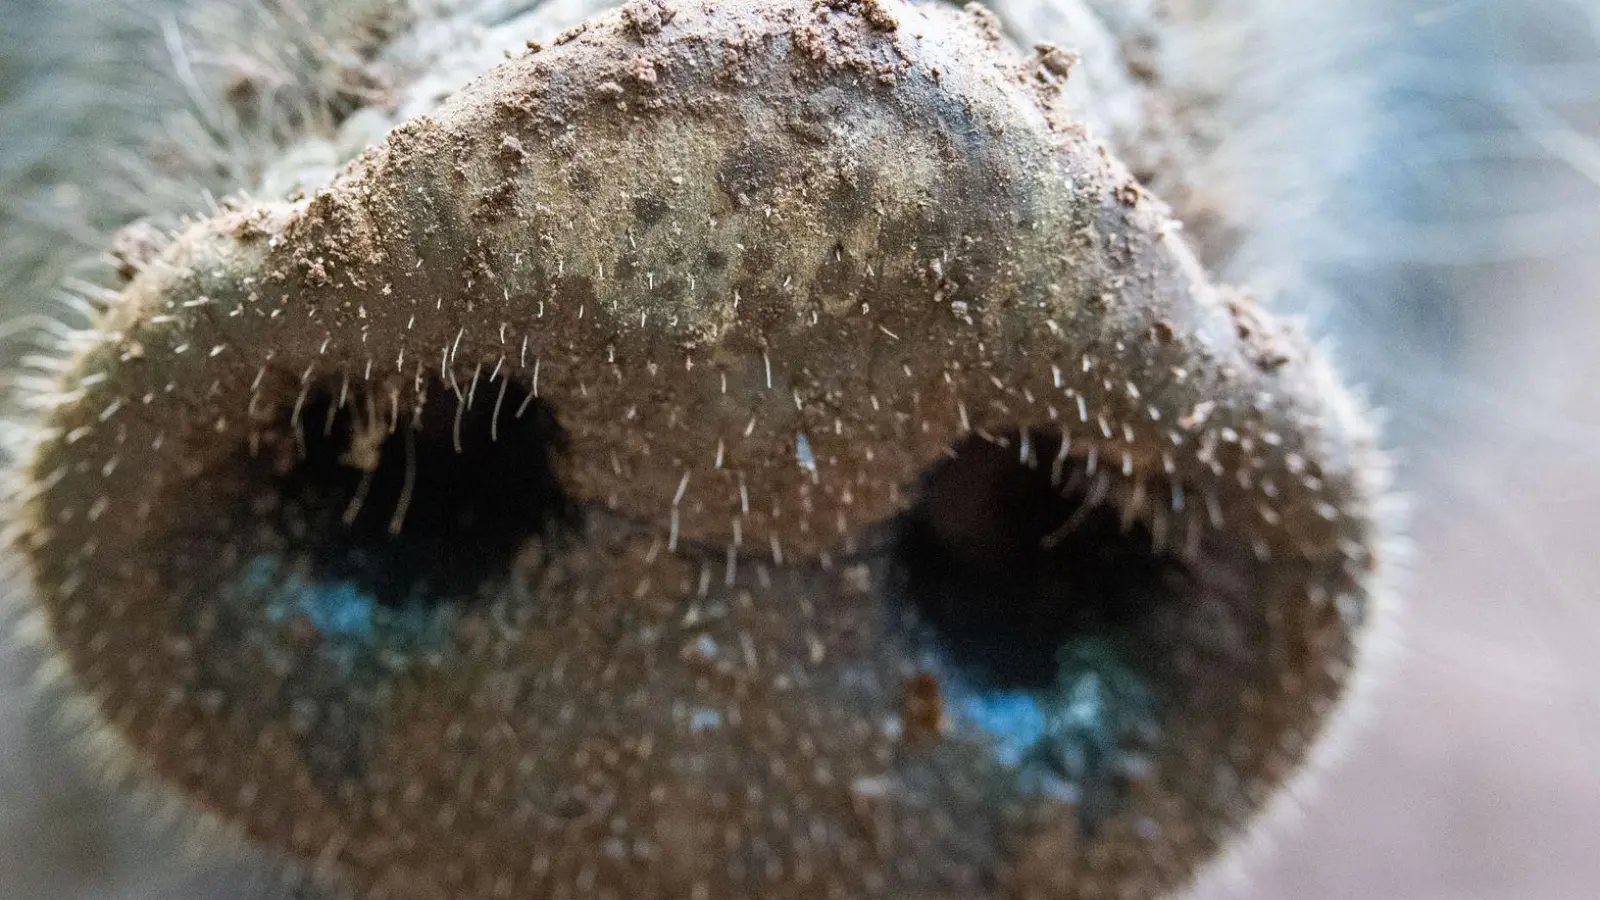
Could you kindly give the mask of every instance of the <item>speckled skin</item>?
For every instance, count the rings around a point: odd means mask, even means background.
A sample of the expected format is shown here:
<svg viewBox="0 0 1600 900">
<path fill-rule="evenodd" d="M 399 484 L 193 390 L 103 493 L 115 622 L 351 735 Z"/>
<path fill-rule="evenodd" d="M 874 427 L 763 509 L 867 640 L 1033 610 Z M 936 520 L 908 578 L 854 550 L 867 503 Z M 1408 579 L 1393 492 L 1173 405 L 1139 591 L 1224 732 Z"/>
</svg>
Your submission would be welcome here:
<svg viewBox="0 0 1600 900">
<path fill-rule="evenodd" d="M 378 898 L 1155 898 L 1183 884 L 1259 811 L 1304 759 L 1348 683 L 1381 572 L 1383 467 L 1361 413 L 1306 343 L 1243 297 L 1208 283 L 1167 211 L 1055 104 L 1064 66 L 1046 50 L 1026 58 L 1004 44 L 986 14 L 899 3 L 634 3 L 488 73 L 432 115 L 406 123 L 305 201 L 228 211 L 182 235 L 131 282 L 66 375 L 31 460 L 22 545 L 66 665 L 143 767 L 255 839 Z M 979 690 L 930 656 L 927 628 L 897 602 L 890 522 L 917 501 L 954 544 L 974 512 L 918 481 L 971 434 L 1083 476 L 1147 549 L 1186 572 L 1144 629 L 1163 720 L 1150 764 L 1115 810 L 1087 826 L 1074 802 L 1028 791 L 982 729 L 936 706 Z M 381 636 L 347 653 L 316 618 L 272 619 L 238 573 L 263 556 L 293 568 L 316 554 L 294 530 L 320 489 L 345 497 L 362 473 L 362 434 L 448 434 L 465 460 L 525 421 L 490 400 L 512 384 L 560 424 L 552 470 L 571 508 L 545 509 L 483 584 L 449 586 L 458 597 L 397 649 Z M 301 494 L 286 488 L 318 426 L 303 414 L 331 400 L 326 433 L 348 438 L 348 471 Z"/>
</svg>

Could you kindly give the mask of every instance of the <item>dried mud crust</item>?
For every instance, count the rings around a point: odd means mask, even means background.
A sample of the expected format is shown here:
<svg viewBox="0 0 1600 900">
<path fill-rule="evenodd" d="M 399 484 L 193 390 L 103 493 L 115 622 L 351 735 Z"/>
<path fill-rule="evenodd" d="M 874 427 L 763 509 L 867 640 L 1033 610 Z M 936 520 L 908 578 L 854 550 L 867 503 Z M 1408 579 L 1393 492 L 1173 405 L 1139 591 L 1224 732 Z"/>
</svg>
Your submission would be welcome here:
<svg viewBox="0 0 1600 900">
<path fill-rule="evenodd" d="M 1165 209 L 1053 104 L 1062 66 L 1005 47 L 987 14 L 897 3 L 631 3 L 486 74 L 431 116 L 407 122 L 307 201 L 225 214 L 182 235 L 134 279 L 71 370 L 31 465 L 25 550 L 66 663 L 143 766 L 256 839 L 344 878 L 372 897 L 1158 897 L 1181 885 L 1263 806 L 1306 756 L 1344 689 L 1373 609 L 1382 467 L 1357 409 L 1302 340 L 1202 274 Z M 1141 630 L 1158 659 L 1142 671 L 1165 716 L 1112 810 L 1088 821 L 1078 800 L 1033 790 L 957 706 L 987 688 L 930 656 L 927 624 L 905 625 L 888 523 L 921 502 L 935 542 L 951 539 L 937 467 L 967 440 L 985 441 L 1089 507 L 1111 509 L 1146 557 L 1175 558 L 1185 572 Z M 549 469 L 550 483 L 502 487 L 505 503 L 531 498 L 527 530 L 480 584 L 449 585 L 451 610 L 414 615 L 405 588 L 353 626 L 344 606 L 291 615 L 260 599 L 266 582 L 300 585 L 326 561 L 305 541 L 374 514 L 359 499 L 323 504 L 324 482 L 294 483 L 322 458 L 364 498 L 368 481 L 406 485 L 371 527 L 400 536 L 428 452 L 476 453 L 504 439 Z M 521 433 L 525 409 L 548 412 L 555 430 Z M 503 456 L 462 456 L 498 477 Z M 406 440 L 431 444 L 385 469 Z M 364 573 L 366 543 L 338 566 Z"/>
<path fill-rule="evenodd" d="M 1146 198 L 1086 135 L 1048 115 L 1046 70 L 1023 61 L 964 66 L 926 51 L 927 38 L 822 7 L 726 9 L 699 28 L 675 23 L 672 42 L 644 32 L 626 9 L 612 31 L 592 25 L 562 45 L 491 73 L 432 120 L 408 123 L 305 205 L 242 215 L 234 228 L 244 257 L 266 244 L 249 287 L 222 284 L 249 304 L 217 319 L 216 345 L 244 348 L 259 341 L 244 332 L 265 318 L 273 346 L 314 348 L 331 375 L 370 362 L 378 393 L 411 380 L 414 368 L 526 359 L 552 392 L 570 393 L 562 412 L 577 446 L 617 455 L 613 472 L 573 475 L 579 494 L 608 500 L 619 476 L 631 484 L 624 511 L 661 522 L 676 507 L 683 536 L 723 544 L 736 516 L 753 545 L 765 546 L 779 519 L 801 520 L 796 552 L 821 551 L 898 506 L 905 474 L 953 432 L 916 421 L 985 418 L 1028 385 L 1008 373 L 1005 388 L 953 397 L 943 375 L 1004 367 L 1049 344 L 1030 377 L 1101 354 L 1105 336 L 1122 329 L 1151 352 L 1100 361 L 1102 381 L 1154 383 L 1178 396 L 1211 390 L 1203 375 L 1179 384 L 1170 370 L 1225 323 L 1159 204 Z M 886 437 L 858 401 L 886 380 L 919 399 L 902 429 L 911 444 L 862 461 L 860 435 Z M 760 473 L 780 505 L 745 510 L 733 472 Z M 278 350 L 259 394 L 297 393 L 300 372 Z M 994 56 L 999 38 L 981 16 L 980 28 L 953 30 L 967 54 Z M 820 468 L 817 483 L 795 461 L 795 436 L 805 432 Z M 700 439 L 708 433 L 729 438 L 722 469 Z M 1163 322 L 1185 339 L 1161 345 L 1145 334 Z M 667 387 L 661 369 L 702 373 Z M 631 434 L 683 435 L 645 448 Z M 253 380 L 256 373 L 235 351 L 227 365 Z M 691 489 L 673 506 L 684 473 Z M 1234 377 L 1224 357 L 1214 377 Z"/>
</svg>

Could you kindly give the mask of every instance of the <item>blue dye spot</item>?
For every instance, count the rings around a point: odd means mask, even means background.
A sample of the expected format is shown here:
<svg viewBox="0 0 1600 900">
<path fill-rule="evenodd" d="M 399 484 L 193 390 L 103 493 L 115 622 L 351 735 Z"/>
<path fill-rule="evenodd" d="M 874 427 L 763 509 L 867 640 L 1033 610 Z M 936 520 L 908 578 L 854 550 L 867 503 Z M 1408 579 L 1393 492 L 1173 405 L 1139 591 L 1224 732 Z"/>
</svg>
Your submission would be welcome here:
<svg viewBox="0 0 1600 900">
<path fill-rule="evenodd" d="M 1030 692 L 1016 691 L 968 695 L 961 704 L 961 711 L 969 722 L 993 739 L 993 752 L 997 761 L 1004 767 L 1015 768 L 1021 765 L 1030 748 L 1044 737 L 1048 728 L 1048 715 L 1038 696 Z"/>
<path fill-rule="evenodd" d="M 322 653 L 346 669 L 373 658 L 377 652 L 400 653 L 436 648 L 443 643 L 444 622 L 417 597 L 399 607 L 381 604 L 375 595 L 351 579 L 323 580 L 311 579 L 303 567 L 287 566 L 282 558 L 259 554 L 244 565 L 236 582 L 224 591 L 223 600 L 259 609 L 267 621 L 279 625 L 302 622 L 312 626 L 322 640 Z"/>
<path fill-rule="evenodd" d="M 281 598 L 268 610 L 269 618 L 279 621 L 296 614 L 305 616 L 326 638 L 370 644 L 374 635 L 374 597 L 361 593 L 352 582 L 311 583 L 295 579 L 286 583 L 282 588 L 288 596 Z"/>
<path fill-rule="evenodd" d="M 1141 773 L 1160 733 L 1154 698 L 1145 680 L 1125 664 L 1117 651 L 1102 639 L 1082 639 L 1066 643 L 1058 654 L 1059 669 L 1053 684 L 1043 688 L 1003 690 L 963 690 L 958 686 L 952 698 L 959 717 L 990 739 L 990 751 L 997 765 L 1013 773 L 1017 789 L 1081 805 L 1089 830 L 1103 816 L 1114 813 L 1116 784 Z"/>
<path fill-rule="evenodd" d="M 722 715 L 716 710 L 705 707 L 696 707 L 690 713 L 690 729 L 697 732 L 715 729 L 722 724 Z"/>
<path fill-rule="evenodd" d="M 796 458 L 800 467 L 813 473 L 817 472 L 817 464 L 812 447 L 807 436 L 804 432 L 798 432 L 796 436 Z"/>
</svg>

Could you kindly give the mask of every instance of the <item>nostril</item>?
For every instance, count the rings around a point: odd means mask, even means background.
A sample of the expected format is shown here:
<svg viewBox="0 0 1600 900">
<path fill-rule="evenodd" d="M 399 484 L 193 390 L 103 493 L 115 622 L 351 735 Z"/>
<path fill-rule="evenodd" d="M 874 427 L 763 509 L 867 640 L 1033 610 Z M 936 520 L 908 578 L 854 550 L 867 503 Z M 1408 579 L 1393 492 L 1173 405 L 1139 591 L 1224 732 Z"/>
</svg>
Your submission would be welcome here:
<svg viewBox="0 0 1600 900">
<path fill-rule="evenodd" d="M 564 490 L 559 474 L 565 438 L 551 408 L 516 376 L 462 378 L 423 371 L 401 391 L 310 380 L 299 394 L 280 391 L 246 433 L 151 512 L 153 520 L 167 523 L 148 555 L 158 587 L 141 600 L 140 616 L 167 618 L 168 641 L 209 648 L 186 679 L 204 710 L 264 740 L 278 727 L 286 728 L 314 783 L 327 791 L 361 775 L 370 764 L 396 685 L 459 661 L 460 624 L 488 614 L 510 619 L 531 603 L 523 586 L 546 557 L 535 550 L 561 542 L 582 525 L 579 507 Z"/>
<path fill-rule="evenodd" d="M 1184 563 L 1157 550 L 1147 524 L 1127 521 L 1107 489 L 1108 473 L 1090 471 L 1084 458 L 1056 459 L 1061 438 L 1032 435 L 1033 455 L 1023 458 L 1019 434 L 998 437 L 969 436 L 923 477 L 917 500 L 901 522 L 895 555 L 903 578 L 902 599 L 936 630 L 951 661 L 973 681 L 996 688 L 1040 688 L 1054 683 L 1063 647 L 1073 641 L 1133 642 L 1150 623 L 1156 608 L 1184 579 Z"/>
<path fill-rule="evenodd" d="M 1011 773 L 1009 792 L 1063 802 L 1075 810 L 1080 833 L 1092 839 L 1105 821 L 1125 811 L 1136 781 L 1148 777 L 1162 737 L 1162 717 L 1172 697 L 1159 681 L 1163 672 L 1161 622 L 1168 609 L 1185 601 L 1186 563 L 1157 546 L 1147 524 L 1125 515 L 1109 485 L 1112 476 L 1085 458 L 1067 455 L 1060 434 L 971 435 L 922 476 L 914 504 L 898 523 L 891 563 L 891 599 L 911 615 L 959 727 L 982 737 L 1000 768 Z"/>
<path fill-rule="evenodd" d="M 1296 746 L 1303 693 L 1329 689 L 1318 656 L 1344 653 L 1317 622 L 1317 609 L 1298 597 L 1293 564 L 1262 554 L 1250 534 L 1215 515 L 1227 486 L 1204 477 L 1181 482 L 1182 465 L 1151 473 L 1104 463 L 1098 442 L 1051 428 L 983 431 L 965 436 L 916 480 L 910 507 L 891 524 L 879 584 L 929 693 L 938 695 L 949 741 L 975 748 L 996 774 L 988 789 L 1018 810 L 1070 818 L 1079 841 L 1180 853 L 1193 837 L 1210 846 L 1239 826 L 1238 785 L 1216 781 L 1218 771 L 1251 783 L 1270 768 L 1279 748 Z"/>
<path fill-rule="evenodd" d="M 564 490 L 557 473 L 565 437 L 549 406 L 510 374 L 461 386 L 433 374 L 417 378 L 415 394 L 351 389 L 348 383 L 309 383 L 300 397 L 265 419 L 151 514 L 170 523 L 158 553 L 161 580 L 186 612 L 182 620 L 203 626 L 223 609 L 246 623 L 266 622 L 290 636 L 302 632 L 350 666 L 379 652 L 392 656 L 442 642 L 447 619 L 483 607 L 517 583 L 523 548 L 534 538 L 554 539 L 579 524 L 579 508 Z"/>
<path fill-rule="evenodd" d="M 324 384 L 308 390 L 305 399 L 257 432 L 222 471 L 233 472 L 232 499 L 222 504 L 235 510 L 228 534 L 253 536 L 247 555 L 279 559 L 285 569 L 303 568 L 308 581 L 397 610 L 467 603 L 511 578 L 518 550 L 530 538 L 572 525 L 578 512 L 560 482 L 557 468 L 565 437 L 551 409 L 515 377 L 474 379 L 469 385 L 429 374 L 413 394 L 388 396 Z M 328 603 L 327 598 L 312 590 L 309 602 Z"/>
</svg>

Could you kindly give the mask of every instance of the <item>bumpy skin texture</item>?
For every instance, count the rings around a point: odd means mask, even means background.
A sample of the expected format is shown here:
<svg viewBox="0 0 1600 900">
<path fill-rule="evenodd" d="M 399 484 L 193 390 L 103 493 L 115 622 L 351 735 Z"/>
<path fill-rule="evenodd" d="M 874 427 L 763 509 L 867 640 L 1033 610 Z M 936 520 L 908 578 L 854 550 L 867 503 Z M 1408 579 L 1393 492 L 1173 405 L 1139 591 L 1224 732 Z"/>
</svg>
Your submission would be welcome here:
<svg viewBox="0 0 1600 900">
<path fill-rule="evenodd" d="M 1344 691 L 1376 605 L 1382 465 L 1356 407 L 1300 338 L 1203 275 L 1167 211 L 1055 105 L 1064 66 L 1048 52 L 1019 56 L 984 13 L 898 4 L 761 3 L 630 5 L 488 73 L 432 115 L 406 123 L 305 201 L 228 211 L 187 231 L 129 283 L 69 368 L 29 464 L 21 546 L 66 665 L 141 767 L 248 835 L 373 898 L 684 897 L 1154 898 L 1180 887 L 1261 809 L 1305 759 Z M 984 556 L 985 478 L 1005 484 L 1009 463 L 939 481 L 949 454 L 992 461 L 984 445 L 1116 521 L 1106 537 L 1158 568 L 1129 650 L 1094 683 L 1118 684 L 1129 667 L 1159 714 L 1075 780 L 1033 765 L 1057 721 L 1015 754 L 984 711 L 999 689 L 953 656 L 896 548 L 915 528 L 959 559 Z M 377 587 L 360 545 L 330 535 L 406 534 L 409 515 L 416 559 L 488 558 L 471 578 Z M 481 490 L 472 477 L 504 480 L 507 501 L 538 500 L 522 521 L 432 518 L 418 503 Z M 1011 691 L 1047 711 L 1068 708 L 1064 682 Z M 401 592 L 352 610 L 327 583 Z M 1113 800 L 1090 802 L 1114 768 Z"/>
</svg>

